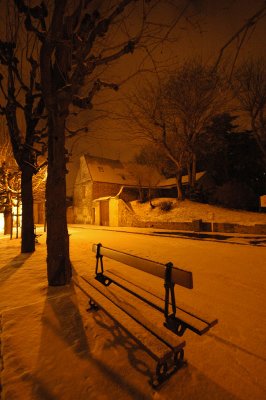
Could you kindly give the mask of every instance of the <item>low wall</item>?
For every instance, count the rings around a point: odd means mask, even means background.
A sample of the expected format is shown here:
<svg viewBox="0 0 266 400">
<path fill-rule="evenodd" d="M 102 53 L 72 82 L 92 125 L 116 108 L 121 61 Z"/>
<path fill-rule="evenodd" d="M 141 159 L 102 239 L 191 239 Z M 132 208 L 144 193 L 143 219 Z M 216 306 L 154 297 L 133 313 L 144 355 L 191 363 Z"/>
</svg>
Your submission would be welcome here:
<svg viewBox="0 0 266 400">
<path fill-rule="evenodd" d="M 249 225 L 243 225 L 230 223 L 220 222 L 205 222 L 201 220 L 194 220 L 190 222 L 168 222 L 150 221 L 146 222 L 139 219 L 134 212 L 130 210 L 128 206 L 122 201 L 120 200 L 119 214 L 120 214 L 119 222 L 119 226 L 125 226 L 138 227 L 159 229 L 178 230 L 182 231 L 205 232 L 218 232 L 229 233 L 252 234 L 266 234 L 266 225 L 258 224 L 247 226 Z"/>
<path fill-rule="evenodd" d="M 261 224 L 257 224 L 248 226 L 249 225 L 244 225 L 228 223 L 213 223 L 213 231 L 216 232 L 236 233 L 251 234 L 266 234 L 266 225 Z"/>
<path fill-rule="evenodd" d="M 117 210 L 118 216 L 117 222 L 118 226 L 125 227 L 130 227 L 151 228 L 156 229 L 177 230 L 181 231 L 204 232 L 219 232 L 228 233 L 251 234 L 266 234 L 266 225 L 259 224 L 251 225 L 252 226 L 229 223 L 221 222 L 205 222 L 200 219 L 187 222 L 167 222 L 153 221 L 142 221 L 134 212 L 127 203 L 126 203 L 121 199 L 116 199 L 117 205 Z M 116 224 L 112 224 L 112 226 L 116 226 Z"/>
</svg>

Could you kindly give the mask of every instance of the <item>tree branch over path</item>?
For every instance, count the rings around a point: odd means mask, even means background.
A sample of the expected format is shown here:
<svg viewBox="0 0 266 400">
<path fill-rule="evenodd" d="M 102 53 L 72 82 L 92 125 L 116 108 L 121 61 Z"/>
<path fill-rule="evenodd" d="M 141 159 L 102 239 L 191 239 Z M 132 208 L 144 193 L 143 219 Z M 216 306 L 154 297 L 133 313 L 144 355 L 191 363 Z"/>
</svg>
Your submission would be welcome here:
<svg viewBox="0 0 266 400">
<path fill-rule="evenodd" d="M 98 93 L 105 89 L 118 90 L 119 86 L 113 79 L 108 78 L 108 74 L 112 69 L 115 62 L 128 55 L 134 55 L 138 49 L 148 48 L 161 40 L 167 41 L 171 31 L 171 23 L 166 23 L 161 26 L 151 23 L 156 14 L 154 9 L 161 4 L 168 7 L 173 7 L 170 3 L 162 0 L 114 0 L 99 2 L 87 0 L 81 0 L 74 3 L 69 0 L 54 0 L 53 7 L 47 9 L 42 1 L 37 7 L 28 7 L 23 0 L 13 0 L 24 19 L 24 23 L 27 30 L 34 33 L 39 40 L 40 48 L 40 68 L 42 93 L 48 115 L 48 173 L 46 190 L 47 206 L 47 259 L 48 281 L 50 285 L 63 285 L 70 282 L 71 276 L 71 267 L 69 257 L 69 242 L 66 217 L 66 194 L 65 181 L 67 154 L 65 147 L 65 137 L 79 132 L 83 129 L 70 130 L 66 126 L 66 121 L 72 111 L 71 106 L 90 110 L 93 106 L 93 102 Z M 125 77 L 119 76 L 120 82 L 125 82 Z"/>
</svg>

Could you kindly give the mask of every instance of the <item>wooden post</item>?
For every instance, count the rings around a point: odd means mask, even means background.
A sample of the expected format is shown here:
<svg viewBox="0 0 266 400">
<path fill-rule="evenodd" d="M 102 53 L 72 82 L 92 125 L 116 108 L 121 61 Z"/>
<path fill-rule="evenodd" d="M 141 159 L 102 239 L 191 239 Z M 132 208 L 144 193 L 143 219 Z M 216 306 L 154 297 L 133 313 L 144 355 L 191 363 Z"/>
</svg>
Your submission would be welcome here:
<svg viewBox="0 0 266 400">
<path fill-rule="evenodd" d="M 10 235 L 10 239 L 12 239 L 13 235 L 13 213 L 11 213 L 11 228 Z"/>
<path fill-rule="evenodd" d="M 17 198 L 16 213 L 16 238 L 18 238 L 18 234 L 19 222 L 19 201 Z"/>
<path fill-rule="evenodd" d="M 4 235 L 7 235 L 11 233 L 11 227 L 12 213 L 9 209 L 5 209 L 4 214 Z"/>
</svg>

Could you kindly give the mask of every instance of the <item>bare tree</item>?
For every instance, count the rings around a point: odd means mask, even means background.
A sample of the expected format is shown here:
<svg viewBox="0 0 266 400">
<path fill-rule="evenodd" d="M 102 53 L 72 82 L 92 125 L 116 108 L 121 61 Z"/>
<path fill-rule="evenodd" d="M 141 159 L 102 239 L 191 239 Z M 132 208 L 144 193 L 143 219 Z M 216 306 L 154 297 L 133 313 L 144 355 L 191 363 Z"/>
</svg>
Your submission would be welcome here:
<svg viewBox="0 0 266 400">
<path fill-rule="evenodd" d="M 214 116 L 224 111 L 227 99 L 225 94 L 226 90 L 223 80 L 216 70 L 203 64 L 199 60 L 193 59 L 184 63 L 161 84 L 148 84 L 131 98 L 128 116 L 131 120 L 134 127 L 138 125 L 139 134 L 161 149 L 162 157 L 166 157 L 173 163 L 177 180 L 178 196 L 179 200 L 183 198 L 182 185 L 182 175 L 186 167 L 188 172 L 190 187 L 193 188 L 195 184 L 197 146 L 199 137 L 208 127 Z"/>
<path fill-rule="evenodd" d="M 169 160 L 172 164 L 174 173 L 176 177 L 178 197 L 179 201 L 183 199 L 182 178 L 183 171 L 187 160 L 188 154 L 186 142 L 185 138 L 179 126 L 174 109 L 169 107 L 169 100 L 166 96 L 165 92 L 166 84 L 159 84 L 147 82 L 147 84 L 133 94 L 128 103 L 128 110 L 126 114 L 126 118 L 130 129 L 132 128 L 133 136 L 137 137 L 155 148 L 157 153 L 161 153 L 161 158 Z"/>
<path fill-rule="evenodd" d="M 2 126 L 1 125 L 0 144 L 0 206 L 1 210 L 4 214 L 4 234 L 10 234 L 12 226 L 12 215 L 13 197 L 18 198 L 20 194 L 20 184 L 19 180 L 18 167 L 14 159 L 11 145 L 10 141 L 3 118 L 1 118 Z"/>
<path fill-rule="evenodd" d="M 43 163 L 43 164 L 39 169 L 37 173 L 33 176 L 33 182 L 32 180 L 33 186 L 33 197 L 35 202 L 41 203 L 45 203 L 45 191 L 47 175 L 47 167 L 46 163 Z"/>
<path fill-rule="evenodd" d="M 178 68 L 175 73 L 170 76 L 164 89 L 167 102 L 179 131 L 186 148 L 187 154 L 187 170 L 189 178 L 189 185 L 192 189 L 195 184 L 197 153 L 196 148 L 200 135 L 204 133 L 207 128 L 214 117 L 224 111 L 228 108 L 228 93 L 225 80 L 222 78 L 222 74 L 216 70 L 211 66 L 204 65 L 200 60 L 194 58 L 187 61 Z"/>
<path fill-rule="evenodd" d="M 46 146 L 44 140 L 46 135 L 45 131 L 46 127 L 43 123 L 44 113 L 44 102 L 40 91 L 39 68 L 38 62 L 36 61 L 37 53 L 35 48 L 36 40 L 22 28 L 18 15 L 7 7 L 6 40 L 0 40 L 0 114 L 4 116 L 6 122 L 14 157 L 21 172 L 22 228 L 21 252 L 33 252 L 35 248 L 33 209 L 32 178 L 39 168 L 37 160 L 39 155 L 44 153 Z"/>
<path fill-rule="evenodd" d="M 235 72 L 232 81 L 232 86 L 234 94 L 238 101 L 240 110 L 248 116 L 253 133 L 263 157 L 266 166 L 266 67 L 265 60 L 261 59 L 255 61 L 250 59 L 244 62 Z"/>
<path fill-rule="evenodd" d="M 152 189 L 154 189 L 159 182 L 162 177 L 154 166 L 147 163 L 141 163 L 136 160 L 127 163 L 126 166 L 127 170 L 134 176 L 138 184 L 139 194 L 139 198 L 140 202 L 144 201 L 148 198 L 151 207 L 154 207 L 151 202 L 152 198 Z M 148 196 L 145 196 L 145 189 L 148 189 Z"/>
<path fill-rule="evenodd" d="M 4 161 L 0 165 L 0 208 L 3 209 L 4 215 L 4 234 L 10 234 L 12 229 L 12 210 L 13 206 L 19 206 L 20 200 L 20 176 L 18 168 L 14 163 L 9 163 Z"/>
<path fill-rule="evenodd" d="M 1 120 L 0 135 L 0 162 L 6 162 L 9 164 L 15 164 L 15 161 L 13 155 L 12 148 L 9 136 L 7 132 L 5 121 L 3 117 L 1 117 L 0 122 Z"/>
<path fill-rule="evenodd" d="M 109 67 L 117 60 L 127 55 L 135 52 L 137 48 L 141 48 L 146 57 L 150 58 L 150 49 L 156 47 L 162 39 L 167 40 L 172 27 L 160 21 L 156 23 L 152 20 L 155 7 L 161 4 L 161 0 L 116 0 L 104 1 L 82 0 L 74 2 L 63 0 L 54 0 L 50 14 L 43 1 L 36 7 L 28 7 L 23 0 L 14 0 L 19 12 L 24 15 L 26 29 L 35 33 L 41 44 L 40 55 L 41 80 L 43 96 L 48 115 L 48 173 L 46 193 L 47 207 L 47 257 L 48 281 L 50 285 L 63 285 L 70 282 L 71 276 L 71 268 L 69 256 L 69 242 L 66 217 L 66 194 L 65 175 L 66 171 L 65 142 L 66 120 L 70 113 L 72 105 L 84 109 L 91 109 L 95 95 L 103 89 L 117 90 L 120 86 L 108 78 Z M 190 2 L 186 2 L 181 13 L 175 13 L 174 24 L 178 22 L 180 16 L 189 6 Z M 167 7 L 171 2 L 164 2 Z"/>
</svg>

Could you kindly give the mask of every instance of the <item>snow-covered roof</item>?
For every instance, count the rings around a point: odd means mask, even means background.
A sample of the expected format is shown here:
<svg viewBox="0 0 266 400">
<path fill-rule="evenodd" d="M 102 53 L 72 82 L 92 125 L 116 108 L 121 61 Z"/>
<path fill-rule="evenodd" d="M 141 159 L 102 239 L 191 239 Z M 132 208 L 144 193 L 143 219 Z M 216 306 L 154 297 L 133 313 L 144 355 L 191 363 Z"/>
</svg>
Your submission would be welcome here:
<svg viewBox="0 0 266 400">
<path fill-rule="evenodd" d="M 160 181 L 157 186 L 161 188 L 168 188 L 175 187 L 176 185 L 176 178 L 169 178 Z M 196 181 L 198 181 L 206 172 L 204 171 L 202 172 L 200 172 L 196 173 Z M 182 177 L 182 184 L 188 184 L 188 179 L 189 181 L 188 175 L 186 175 Z"/>
<path fill-rule="evenodd" d="M 84 156 L 90 177 L 91 180 L 95 182 L 110 183 L 119 184 L 125 186 L 137 187 L 139 184 L 137 176 L 135 177 L 133 173 L 123 165 L 121 161 L 98 157 L 85 154 Z M 156 172 L 156 179 L 154 178 L 151 182 L 150 176 L 146 177 L 147 172 L 144 173 L 145 166 L 143 166 L 143 175 L 141 181 L 141 186 L 144 187 L 149 187 L 149 186 L 161 188 L 170 188 L 176 186 L 176 178 L 160 179 L 160 174 Z M 198 172 L 196 175 L 196 182 L 205 174 L 205 170 L 204 172 Z M 188 175 L 182 177 L 182 184 L 188 184 Z"/>
<path fill-rule="evenodd" d="M 126 170 L 122 163 L 118 160 L 114 160 L 92 156 L 87 154 L 88 155 L 84 155 L 91 178 L 95 182 L 114 183 L 123 185 L 128 186 L 137 186 L 137 182 L 134 176 L 130 172 Z"/>
<path fill-rule="evenodd" d="M 101 197 L 91 200 L 94 202 L 103 201 L 108 200 L 112 198 L 112 196 L 103 196 L 105 197 Z"/>
</svg>

